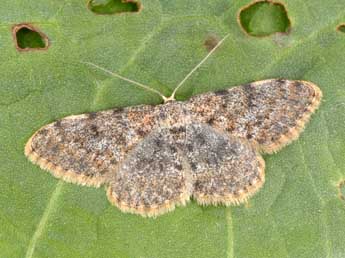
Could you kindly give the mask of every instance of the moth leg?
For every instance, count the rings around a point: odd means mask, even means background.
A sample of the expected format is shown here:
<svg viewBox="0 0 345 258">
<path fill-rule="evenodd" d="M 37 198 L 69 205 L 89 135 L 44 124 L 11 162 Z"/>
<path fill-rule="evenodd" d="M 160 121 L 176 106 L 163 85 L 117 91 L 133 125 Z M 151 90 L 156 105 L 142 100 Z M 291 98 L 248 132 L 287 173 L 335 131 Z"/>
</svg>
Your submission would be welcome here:
<svg viewBox="0 0 345 258">
<path fill-rule="evenodd" d="M 224 205 L 238 204 L 246 201 L 252 195 L 260 189 L 264 182 L 265 177 L 264 172 L 265 165 L 264 161 L 260 155 L 251 145 L 239 138 L 226 135 L 220 132 L 215 131 L 212 127 L 202 124 L 192 124 L 187 127 L 186 145 L 185 145 L 187 157 L 193 178 L 193 196 L 199 204 L 226 204 Z"/>
<path fill-rule="evenodd" d="M 175 127 L 171 128 L 161 128 L 151 133 L 130 152 L 128 158 L 119 166 L 119 170 L 114 174 L 107 192 L 108 200 L 124 212 L 139 214 L 143 216 L 154 217 L 170 211 L 174 209 L 176 205 L 184 205 L 189 201 L 192 190 L 192 181 L 186 168 L 181 150 L 178 146 L 185 140 L 185 127 Z"/>
</svg>

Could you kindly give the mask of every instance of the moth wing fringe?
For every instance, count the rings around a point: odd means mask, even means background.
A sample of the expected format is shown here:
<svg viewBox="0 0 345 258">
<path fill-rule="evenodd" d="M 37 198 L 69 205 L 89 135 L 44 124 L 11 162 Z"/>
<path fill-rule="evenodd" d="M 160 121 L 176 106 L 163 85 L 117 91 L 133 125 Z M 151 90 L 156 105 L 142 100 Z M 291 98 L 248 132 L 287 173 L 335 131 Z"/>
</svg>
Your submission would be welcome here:
<svg viewBox="0 0 345 258">
<path fill-rule="evenodd" d="M 43 158 L 35 152 L 32 148 L 32 140 L 35 136 L 39 130 L 28 140 L 25 146 L 25 150 L 24 152 L 27 158 L 34 164 L 38 165 L 42 169 L 51 173 L 55 178 L 62 179 L 67 182 L 85 186 L 92 186 L 97 188 L 101 186 L 104 182 L 104 180 L 100 180 L 96 178 L 90 178 L 84 175 L 79 175 L 72 171 L 68 171 L 64 170 L 61 166 L 56 165 L 49 161 Z"/>
<path fill-rule="evenodd" d="M 229 206 L 234 205 L 239 205 L 248 201 L 248 199 L 259 191 L 263 185 L 265 181 L 265 162 L 263 158 L 258 154 L 257 153 L 257 158 L 259 165 L 259 180 L 256 181 L 256 183 L 248 187 L 247 187 L 246 191 L 241 192 L 239 195 L 230 194 L 226 196 L 220 196 L 202 195 L 194 196 L 194 199 L 196 199 L 197 203 L 201 205 L 216 205 L 214 206 L 221 205 Z"/>
<path fill-rule="evenodd" d="M 109 186 L 107 191 L 107 195 L 109 202 L 118 208 L 123 212 L 135 214 L 140 215 L 144 217 L 152 217 L 154 218 L 161 215 L 174 210 L 177 206 L 186 206 L 186 205 L 190 200 L 190 193 L 183 193 L 177 198 L 179 199 L 166 201 L 163 205 L 157 205 L 149 207 L 145 207 L 144 205 L 133 207 L 124 202 L 122 202 L 113 196 L 113 193 L 110 186 Z"/>
</svg>

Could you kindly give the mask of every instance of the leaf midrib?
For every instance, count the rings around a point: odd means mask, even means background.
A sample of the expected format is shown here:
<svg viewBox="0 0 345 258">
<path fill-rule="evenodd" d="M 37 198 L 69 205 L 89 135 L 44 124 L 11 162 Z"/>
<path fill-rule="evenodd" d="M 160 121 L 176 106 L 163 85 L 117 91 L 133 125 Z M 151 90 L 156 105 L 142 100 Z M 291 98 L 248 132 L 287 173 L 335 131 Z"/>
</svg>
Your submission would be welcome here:
<svg viewBox="0 0 345 258">
<path fill-rule="evenodd" d="M 57 200 L 60 195 L 61 194 L 64 183 L 61 179 L 56 185 L 56 186 L 52 194 L 46 207 L 40 220 L 32 237 L 29 243 L 25 256 L 25 258 L 32 258 L 38 241 L 44 231 L 45 228 L 48 220 L 51 213 L 53 213 L 55 208 L 56 208 L 56 204 Z"/>
</svg>

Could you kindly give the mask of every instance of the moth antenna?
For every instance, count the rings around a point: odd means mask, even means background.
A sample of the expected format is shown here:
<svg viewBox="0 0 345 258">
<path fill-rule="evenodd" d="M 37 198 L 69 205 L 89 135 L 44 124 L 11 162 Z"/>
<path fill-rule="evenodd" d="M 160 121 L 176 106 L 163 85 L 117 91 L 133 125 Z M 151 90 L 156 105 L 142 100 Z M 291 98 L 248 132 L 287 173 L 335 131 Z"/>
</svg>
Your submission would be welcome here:
<svg viewBox="0 0 345 258">
<path fill-rule="evenodd" d="M 177 91 L 189 78 L 209 57 L 215 52 L 217 48 L 219 48 L 226 39 L 231 34 L 227 34 L 222 40 L 220 40 L 214 48 L 196 65 L 184 78 L 177 86 L 174 90 L 172 94 L 168 99 L 169 100 L 175 100 L 175 95 Z"/>
<path fill-rule="evenodd" d="M 114 72 L 113 72 L 93 63 L 84 61 L 81 61 L 81 63 L 87 64 L 92 66 L 98 69 L 115 77 L 123 80 L 127 82 L 131 83 L 144 89 L 152 92 L 159 95 L 163 100 L 165 103 L 168 99 L 168 98 L 158 91 L 148 86 L 130 79 L 122 76 Z"/>
</svg>

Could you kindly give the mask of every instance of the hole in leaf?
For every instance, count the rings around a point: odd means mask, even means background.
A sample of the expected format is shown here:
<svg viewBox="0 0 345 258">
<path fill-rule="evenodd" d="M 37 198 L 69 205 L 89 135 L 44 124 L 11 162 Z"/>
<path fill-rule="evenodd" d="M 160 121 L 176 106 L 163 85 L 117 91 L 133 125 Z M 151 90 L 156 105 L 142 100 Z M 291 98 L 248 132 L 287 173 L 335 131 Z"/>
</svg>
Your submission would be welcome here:
<svg viewBox="0 0 345 258">
<path fill-rule="evenodd" d="M 129 12 L 139 12 L 142 8 L 142 7 L 141 3 L 134 0 L 90 0 L 88 3 L 88 8 L 93 12 L 97 14 L 103 14 L 101 15 L 108 14 L 115 14 Z"/>
<path fill-rule="evenodd" d="M 204 45 L 208 52 L 209 52 L 214 48 L 216 47 L 220 40 L 219 37 L 213 34 L 209 34 L 204 42 Z"/>
<path fill-rule="evenodd" d="M 340 199 L 345 201 L 345 180 L 343 181 L 341 181 L 338 185 L 339 193 L 339 197 Z"/>
<path fill-rule="evenodd" d="M 337 26 L 337 30 L 341 32 L 345 33 L 345 24 L 341 24 Z"/>
<path fill-rule="evenodd" d="M 268 1 L 259 1 L 251 4 L 242 8 L 239 13 L 238 17 L 238 21 L 243 30 L 248 34 L 254 36 L 267 36 L 276 33 L 288 33 L 290 29 L 291 24 L 287 14 L 286 8 L 281 3 Z"/>
<path fill-rule="evenodd" d="M 20 51 L 46 50 L 49 46 L 49 42 L 47 36 L 43 33 L 31 25 L 27 24 L 18 24 L 14 26 L 12 31 L 13 35 L 15 41 L 16 49 Z"/>
</svg>

